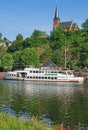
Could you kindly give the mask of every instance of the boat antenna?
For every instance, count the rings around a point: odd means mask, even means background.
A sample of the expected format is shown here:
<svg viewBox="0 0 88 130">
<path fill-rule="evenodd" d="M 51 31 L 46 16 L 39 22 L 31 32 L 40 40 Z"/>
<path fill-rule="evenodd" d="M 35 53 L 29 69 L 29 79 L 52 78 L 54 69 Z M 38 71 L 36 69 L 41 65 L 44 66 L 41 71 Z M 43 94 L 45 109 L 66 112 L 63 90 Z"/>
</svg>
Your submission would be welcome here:
<svg viewBox="0 0 88 130">
<path fill-rule="evenodd" d="M 65 69 L 66 67 L 66 63 L 67 65 L 66 60 L 66 35 L 65 38 Z"/>
</svg>

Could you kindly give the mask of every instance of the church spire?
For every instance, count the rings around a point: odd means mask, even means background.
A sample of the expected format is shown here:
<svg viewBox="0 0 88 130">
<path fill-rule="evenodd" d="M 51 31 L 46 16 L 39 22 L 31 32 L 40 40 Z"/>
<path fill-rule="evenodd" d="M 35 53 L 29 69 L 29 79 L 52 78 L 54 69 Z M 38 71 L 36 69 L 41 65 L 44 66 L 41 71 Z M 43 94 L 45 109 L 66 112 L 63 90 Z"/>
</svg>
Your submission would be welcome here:
<svg viewBox="0 0 88 130">
<path fill-rule="evenodd" d="M 56 5 L 55 14 L 53 22 L 53 30 L 57 30 L 56 29 L 59 25 L 60 21 L 58 8 L 57 0 L 56 1 Z"/>
<path fill-rule="evenodd" d="M 55 15 L 54 19 L 59 19 L 59 14 L 58 7 L 57 0 L 56 0 L 56 4 Z"/>
</svg>

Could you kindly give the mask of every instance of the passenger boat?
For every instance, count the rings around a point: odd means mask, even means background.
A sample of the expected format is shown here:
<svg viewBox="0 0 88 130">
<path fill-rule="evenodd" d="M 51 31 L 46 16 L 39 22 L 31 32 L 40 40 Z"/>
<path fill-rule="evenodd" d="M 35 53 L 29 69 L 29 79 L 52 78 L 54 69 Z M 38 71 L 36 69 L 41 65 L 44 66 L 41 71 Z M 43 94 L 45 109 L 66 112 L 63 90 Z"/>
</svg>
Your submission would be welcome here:
<svg viewBox="0 0 88 130">
<path fill-rule="evenodd" d="M 84 80 L 84 78 L 82 77 L 78 77 L 74 75 L 73 70 L 67 69 L 52 69 L 49 67 L 45 67 L 37 68 L 33 67 L 29 67 L 27 68 L 26 68 L 23 70 L 10 71 L 5 74 L 4 77 L 5 80 L 18 80 L 31 81 L 46 82 L 83 82 Z"/>
</svg>

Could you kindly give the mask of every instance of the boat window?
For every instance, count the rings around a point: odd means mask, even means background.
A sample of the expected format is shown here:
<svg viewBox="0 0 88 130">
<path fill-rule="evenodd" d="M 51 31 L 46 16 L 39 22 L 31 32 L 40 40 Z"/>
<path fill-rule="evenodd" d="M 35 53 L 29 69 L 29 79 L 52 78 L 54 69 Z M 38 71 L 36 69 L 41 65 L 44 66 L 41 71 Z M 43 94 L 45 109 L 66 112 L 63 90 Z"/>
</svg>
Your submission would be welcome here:
<svg viewBox="0 0 88 130">
<path fill-rule="evenodd" d="M 59 73 L 62 73 L 60 70 Z"/>
<path fill-rule="evenodd" d="M 67 73 L 65 72 L 61 72 L 63 75 Z"/>
<path fill-rule="evenodd" d="M 29 72 L 32 73 L 32 71 Z"/>
<path fill-rule="evenodd" d="M 71 75 L 74 73 L 70 72 L 66 72 Z"/>
</svg>

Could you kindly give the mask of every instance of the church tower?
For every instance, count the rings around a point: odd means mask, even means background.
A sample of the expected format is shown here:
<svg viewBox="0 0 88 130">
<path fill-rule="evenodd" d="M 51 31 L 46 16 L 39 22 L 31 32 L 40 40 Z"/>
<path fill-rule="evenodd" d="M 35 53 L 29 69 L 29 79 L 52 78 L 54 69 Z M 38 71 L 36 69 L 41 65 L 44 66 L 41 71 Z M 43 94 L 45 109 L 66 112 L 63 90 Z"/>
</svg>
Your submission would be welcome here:
<svg viewBox="0 0 88 130">
<path fill-rule="evenodd" d="M 60 22 L 59 14 L 57 2 L 56 0 L 56 4 L 55 15 L 53 21 L 53 30 L 57 30 L 55 29 L 59 26 Z"/>
</svg>

